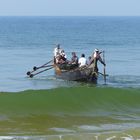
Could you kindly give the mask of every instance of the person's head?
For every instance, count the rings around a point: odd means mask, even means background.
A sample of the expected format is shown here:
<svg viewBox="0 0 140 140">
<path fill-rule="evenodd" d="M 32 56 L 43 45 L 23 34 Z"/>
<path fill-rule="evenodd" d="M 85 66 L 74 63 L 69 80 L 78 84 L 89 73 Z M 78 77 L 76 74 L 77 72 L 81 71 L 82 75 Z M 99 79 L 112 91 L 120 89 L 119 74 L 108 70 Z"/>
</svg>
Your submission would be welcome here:
<svg viewBox="0 0 140 140">
<path fill-rule="evenodd" d="M 57 49 L 60 49 L 60 44 L 57 44 Z"/>
<path fill-rule="evenodd" d="M 81 54 L 81 57 L 85 57 L 85 54 Z"/>
<path fill-rule="evenodd" d="M 76 56 L 76 53 L 74 52 L 72 52 L 72 56 Z"/>
<path fill-rule="evenodd" d="M 99 53 L 99 49 L 98 51 L 97 47 L 94 51 L 94 52 Z"/>
</svg>

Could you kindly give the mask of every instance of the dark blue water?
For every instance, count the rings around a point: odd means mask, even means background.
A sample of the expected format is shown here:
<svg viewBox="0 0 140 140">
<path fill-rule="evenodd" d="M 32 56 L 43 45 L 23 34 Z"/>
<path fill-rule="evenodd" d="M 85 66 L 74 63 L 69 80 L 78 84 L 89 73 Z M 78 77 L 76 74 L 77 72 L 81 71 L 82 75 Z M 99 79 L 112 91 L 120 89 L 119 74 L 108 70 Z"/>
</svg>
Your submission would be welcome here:
<svg viewBox="0 0 140 140">
<path fill-rule="evenodd" d="M 139 74 L 140 67 L 139 63 L 140 57 L 140 17 L 0 17 L 0 75 L 1 79 L 0 86 L 0 91 L 19 91 L 29 89 L 46 89 L 58 87 L 63 86 L 73 86 L 81 84 L 79 83 L 56 80 L 54 76 L 54 71 L 52 70 L 43 73 L 37 76 L 32 79 L 26 78 L 26 72 L 32 69 L 33 66 L 38 66 L 43 64 L 50 60 L 53 56 L 53 51 L 55 44 L 60 43 L 62 47 L 65 51 L 69 60 L 71 57 L 71 52 L 76 51 L 79 57 L 81 53 L 85 53 L 86 57 L 92 54 L 93 50 L 97 48 L 105 51 L 106 71 L 109 75 L 107 78 L 107 86 L 120 87 L 140 87 L 140 72 Z M 100 74 L 98 84 L 101 87 L 104 83 L 103 77 Z M 99 66 L 100 72 L 103 72 L 103 67 L 100 63 Z"/>
</svg>

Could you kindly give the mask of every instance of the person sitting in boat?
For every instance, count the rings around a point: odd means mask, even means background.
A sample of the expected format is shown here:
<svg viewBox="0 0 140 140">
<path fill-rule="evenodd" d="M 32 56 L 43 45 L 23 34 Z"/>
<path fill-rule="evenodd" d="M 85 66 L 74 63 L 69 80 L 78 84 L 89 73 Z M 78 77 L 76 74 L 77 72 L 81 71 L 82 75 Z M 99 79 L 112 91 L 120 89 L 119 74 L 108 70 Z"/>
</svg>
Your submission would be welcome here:
<svg viewBox="0 0 140 140">
<path fill-rule="evenodd" d="M 64 59 L 62 60 L 67 61 L 67 57 L 64 50 L 61 50 L 60 56 L 61 54 L 61 59 Z"/>
<path fill-rule="evenodd" d="M 75 52 L 72 52 L 72 57 L 70 63 L 70 64 L 77 65 L 78 65 L 78 58 Z"/>
<path fill-rule="evenodd" d="M 87 61 L 85 57 L 85 54 L 83 54 L 82 54 L 80 59 L 79 57 L 78 65 L 79 63 L 79 67 L 83 67 L 87 65 Z"/>
<path fill-rule="evenodd" d="M 64 64 L 65 62 L 65 61 L 62 56 L 58 53 L 57 54 L 55 58 L 56 65 L 57 64 Z"/>
<path fill-rule="evenodd" d="M 90 55 L 88 58 L 87 65 L 90 65 L 91 57 Z"/>
<path fill-rule="evenodd" d="M 75 52 L 70 53 L 72 54 L 72 57 L 70 61 L 68 61 L 67 68 L 69 70 L 70 70 L 74 69 L 78 67 L 78 58 Z"/>
<path fill-rule="evenodd" d="M 56 63 L 54 63 L 58 65 L 57 66 L 61 69 L 66 70 L 67 68 L 67 64 L 68 64 L 66 56 L 64 52 L 64 49 L 61 54 L 57 53 L 57 56 L 54 58 L 56 59 Z"/>
<path fill-rule="evenodd" d="M 91 64 L 89 65 L 94 64 L 94 71 L 97 72 L 98 72 L 98 67 L 97 65 L 98 59 L 105 67 L 106 65 L 102 59 L 100 55 L 102 52 L 101 52 L 97 49 L 95 49 L 94 52 L 91 57 L 90 63 Z"/>
</svg>

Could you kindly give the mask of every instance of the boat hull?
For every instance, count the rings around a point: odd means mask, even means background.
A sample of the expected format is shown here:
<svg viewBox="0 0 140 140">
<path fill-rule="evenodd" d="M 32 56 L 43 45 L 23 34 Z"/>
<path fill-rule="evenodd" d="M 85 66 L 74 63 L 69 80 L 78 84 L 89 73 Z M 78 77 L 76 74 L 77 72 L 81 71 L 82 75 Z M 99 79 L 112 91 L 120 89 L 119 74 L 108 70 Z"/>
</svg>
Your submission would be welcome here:
<svg viewBox="0 0 140 140">
<path fill-rule="evenodd" d="M 55 74 L 56 78 L 57 78 L 70 81 L 75 81 L 88 82 L 97 83 L 97 78 L 98 76 L 94 73 L 92 73 L 92 69 L 90 68 L 85 68 L 87 67 L 83 68 L 79 68 L 72 70 L 62 70 L 57 66 L 55 66 Z"/>
</svg>

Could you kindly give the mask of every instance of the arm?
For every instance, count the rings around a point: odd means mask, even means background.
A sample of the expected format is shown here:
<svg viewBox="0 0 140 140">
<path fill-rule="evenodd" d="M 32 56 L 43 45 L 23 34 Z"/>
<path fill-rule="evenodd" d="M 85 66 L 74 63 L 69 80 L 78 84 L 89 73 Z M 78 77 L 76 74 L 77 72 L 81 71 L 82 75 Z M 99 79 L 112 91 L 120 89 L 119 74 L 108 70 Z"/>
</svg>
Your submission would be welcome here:
<svg viewBox="0 0 140 140">
<path fill-rule="evenodd" d="M 106 66 L 106 65 L 100 56 L 98 60 L 105 66 Z"/>
</svg>

